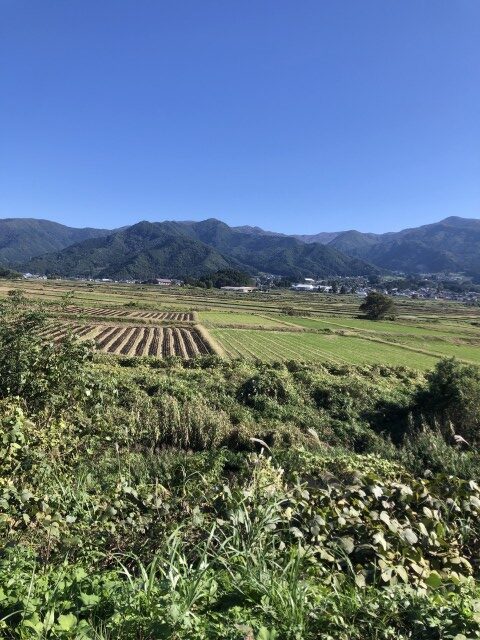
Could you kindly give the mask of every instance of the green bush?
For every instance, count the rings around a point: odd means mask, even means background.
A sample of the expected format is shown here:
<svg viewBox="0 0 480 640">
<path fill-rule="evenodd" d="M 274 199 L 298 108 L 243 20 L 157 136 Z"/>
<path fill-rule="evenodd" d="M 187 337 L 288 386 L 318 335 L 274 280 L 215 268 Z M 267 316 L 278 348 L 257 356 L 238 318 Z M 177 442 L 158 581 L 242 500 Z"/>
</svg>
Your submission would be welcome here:
<svg viewBox="0 0 480 640">
<path fill-rule="evenodd" d="M 285 404 L 293 398 L 294 393 L 287 371 L 279 371 L 272 368 L 265 368 L 254 376 L 246 380 L 241 386 L 238 392 L 238 399 L 249 406 L 254 407 L 262 406 L 262 403 L 266 400 L 271 400 L 280 405 Z"/>
<path fill-rule="evenodd" d="M 86 365 L 91 353 L 88 345 L 67 337 L 58 344 L 45 342 L 41 334 L 48 318 L 40 308 L 32 308 L 23 297 L 15 291 L 8 300 L 0 305 L 0 397 L 20 396 L 30 411 L 45 412 L 47 420 L 64 410 L 73 408 L 87 396 L 91 395 L 90 372 Z"/>
<path fill-rule="evenodd" d="M 460 364 L 453 359 L 441 360 L 432 372 L 427 374 L 427 388 L 419 393 L 416 400 L 416 413 L 428 420 L 432 427 L 438 427 L 447 440 L 454 442 L 456 436 L 460 436 L 466 440 L 466 445 L 477 447 L 480 443 L 480 369 L 473 365 Z"/>
<path fill-rule="evenodd" d="M 365 300 L 360 306 L 360 310 L 369 320 L 378 320 L 386 318 L 394 319 L 395 313 L 395 305 L 392 299 L 388 296 L 378 292 L 369 292 Z"/>
</svg>

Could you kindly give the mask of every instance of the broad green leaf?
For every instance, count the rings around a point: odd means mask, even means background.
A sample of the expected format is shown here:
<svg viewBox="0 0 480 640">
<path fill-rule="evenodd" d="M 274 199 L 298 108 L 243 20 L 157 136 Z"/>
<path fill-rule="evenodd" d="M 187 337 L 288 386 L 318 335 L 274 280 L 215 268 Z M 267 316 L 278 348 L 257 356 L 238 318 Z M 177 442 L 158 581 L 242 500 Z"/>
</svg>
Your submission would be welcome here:
<svg viewBox="0 0 480 640">
<path fill-rule="evenodd" d="M 275 640 L 279 637 L 277 633 L 274 629 L 270 630 L 265 627 L 262 626 L 259 630 L 259 631 L 256 637 L 256 640 Z"/>
<path fill-rule="evenodd" d="M 412 545 L 416 544 L 418 542 L 418 538 L 417 536 L 411 528 L 407 528 L 403 530 L 402 535 L 403 539 L 407 542 Z"/>
<path fill-rule="evenodd" d="M 480 499 L 475 496 L 471 496 L 470 498 L 470 502 L 476 509 L 480 509 Z"/>
<path fill-rule="evenodd" d="M 381 531 L 376 533 L 375 533 L 373 537 L 373 540 L 376 544 L 380 546 L 385 550 L 387 549 L 387 543 L 382 532 Z"/>
<path fill-rule="evenodd" d="M 37 613 L 34 613 L 31 617 L 23 621 L 22 626 L 32 629 L 39 634 L 44 630 L 44 626 L 43 622 L 41 622 Z"/>
<path fill-rule="evenodd" d="M 372 494 L 377 498 L 380 498 L 383 494 L 383 490 L 380 486 L 374 485 L 371 489 Z"/>
<path fill-rule="evenodd" d="M 70 631 L 75 627 L 77 623 L 77 619 L 75 615 L 71 613 L 67 614 L 59 615 L 58 622 L 58 628 L 63 631 Z"/>
<path fill-rule="evenodd" d="M 442 579 L 439 573 L 435 571 L 431 571 L 427 578 L 424 580 L 427 585 L 434 589 L 440 587 L 442 584 Z"/>
<path fill-rule="evenodd" d="M 353 538 L 347 536 L 340 539 L 340 544 L 344 551 L 349 555 L 353 552 L 355 547 Z"/>
<path fill-rule="evenodd" d="M 408 575 L 405 569 L 402 565 L 398 565 L 395 570 L 397 575 L 399 576 L 404 583 L 408 583 Z"/>
<path fill-rule="evenodd" d="M 363 574 L 357 574 L 355 577 L 355 581 L 356 585 L 360 588 L 364 588 L 366 585 L 366 583 L 365 578 Z"/>
<path fill-rule="evenodd" d="M 331 562 L 334 562 L 335 560 L 334 556 L 330 554 L 327 550 L 323 549 L 320 550 L 320 555 L 321 559 Z"/>
<path fill-rule="evenodd" d="M 381 521 L 388 525 L 390 524 L 390 518 L 387 512 L 386 511 L 382 511 L 379 517 Z"/>
<path fill-rule="evenodd" d="M 98 595 L 94 594 L 88 594 L 81 592 L 80 597 L 82 601 L 85 606 L 92 606 L 96 604 L 100 601 L 100 597 Z"/>
</svg>

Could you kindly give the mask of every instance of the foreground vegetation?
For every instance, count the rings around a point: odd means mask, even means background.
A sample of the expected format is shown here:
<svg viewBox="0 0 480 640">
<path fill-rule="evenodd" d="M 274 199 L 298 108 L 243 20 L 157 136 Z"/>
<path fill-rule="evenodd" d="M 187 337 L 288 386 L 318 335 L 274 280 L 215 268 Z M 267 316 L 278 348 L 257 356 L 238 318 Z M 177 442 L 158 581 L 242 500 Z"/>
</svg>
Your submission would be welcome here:
<svg viewBox="0 0 480 640">
<path fill-rule="evenodd" d="M 274 362 L 205 356 L 187 360 L 93 354 L 89 344 L 66 334 L 59 342 L 45 342 L 41 335 L 49 315 L 15 291 L 0 308 L 0 630 L 4 638 L 176 638 L 249 640 L 403 638 L 461 640 L 480 637 L 479 551 L 480 535 L 479 443 L 480 373 L 475 366 L 439 359 L 426 374 L 407 367 L 309 362 L 296 358 Z"/>
</svg>

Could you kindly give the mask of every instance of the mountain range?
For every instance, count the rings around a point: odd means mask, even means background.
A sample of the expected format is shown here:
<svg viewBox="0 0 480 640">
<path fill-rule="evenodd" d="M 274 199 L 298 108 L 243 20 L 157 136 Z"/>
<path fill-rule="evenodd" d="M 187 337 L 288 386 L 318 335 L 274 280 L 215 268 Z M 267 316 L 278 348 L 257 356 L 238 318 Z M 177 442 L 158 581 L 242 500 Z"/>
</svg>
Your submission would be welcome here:
<svg viewBox="0 0 480 640">
<path fill-rule="evenodd" d="M 480 220 L 453 216 L 436 223 L 384 234 L 364 233 L 354 230 L 338 232 L 322 232 L 312 235 L 298 235 L 292 236 L 305 243 L 320 243 L 351 257 L 359 258 L 384 270 L 414 273 L 462 272 L 476 277 L 480 276 Z M 262 233 L 260 229 L 252 228 L 251 233 Z"/>
<path fill-rule="evenodd" d="M 335 249 L 316 243 L 307 244 L 288 236 L 280 236 L 246 232 L 233 229 L 224 223 L 214 219 L 208 219 L 201 222 L 162 222 L 154 223 L 143 221 L 105 236 L 89 239 L 72 245 L 62 250 L 33 258 L 22 265 L 22 269 L 36 273 L 101 278 L 132 279 L 143 279 L 161 276 L 168 277 L 199 276 L 226 268 L 236 268 L 252 273 L 264 272 L 298 278 L 314 275 L 357 275 L 378 273 L 378 269 L 358 258 L 346 256 Z"/>
<path fill-rule="evenodd" d="M 404 230 L 397 233 L 373 234 L 348 231 L 338 234 L 328 245 L 347 255 L 363 259 L 385 269 L 412 273 L 453 272 L 462 272 L 477 277 L 480 273 L 480 220 L 457 217 L 449 217 L 437 223 Z"/>
<path fill-rule="evenodd" d="M 118 279 L 144 279 L 156 277 L 196 277 L 227 268 L 241 269 L 252 274 L 269 273 L 298 279 L 302 277 L 371 275 L 389 271 L 412 273 L 461 272 L 480 278 L 480 220 L 450 217 L 437 223 L 385 234 L 362 233 L 355 230 L 292 236 L 249 226 L 231 227 L 216 219 L 209 219 L 199 222 L 188 221 L 142 222 L 119 229 L 76 229 L 46 220 L 13 218 L 0 220 L 0 266 L 41 274 Z"/>
</svg>

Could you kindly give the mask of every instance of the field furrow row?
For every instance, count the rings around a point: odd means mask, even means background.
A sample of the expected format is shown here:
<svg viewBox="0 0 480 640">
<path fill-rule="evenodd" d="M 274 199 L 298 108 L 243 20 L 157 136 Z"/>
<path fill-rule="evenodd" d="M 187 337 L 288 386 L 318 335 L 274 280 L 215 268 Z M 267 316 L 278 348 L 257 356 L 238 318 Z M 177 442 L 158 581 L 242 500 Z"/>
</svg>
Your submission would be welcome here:
<svg viewBox="0 0 480 640">
<path fill-rule="evenodd" d="M 41 332 L 42 338 L 51 341 L 59 342 L 71 333 L 77 338 L 94 340 L 96 349 L 117 355 L 138 356 L 150 356 L 161 357 L 176 356 L 186 359 L 202 354 L 214 353 L 214 349 L 210 344 L 207 336 L 196 327 L 162 327 L 111 325 L 92 324 L 82 325 L 63 322 L 60 326 L 51 324 Z"/>
<path fill-rule="evenodd" d="M 116 308 L 97 308 L 73 306 L 68 306 L 62 310 L 70 314 L 92 316 L 97 318 L 104 317 L 112 318 L 116 317 L 127 318 L 138 318 L 144 320 L 156 320 L 178 322 L 192 322 L 194 319 L 194 314 L 191 312 L 160 312 L 136 310 Z"/>
</svg>

